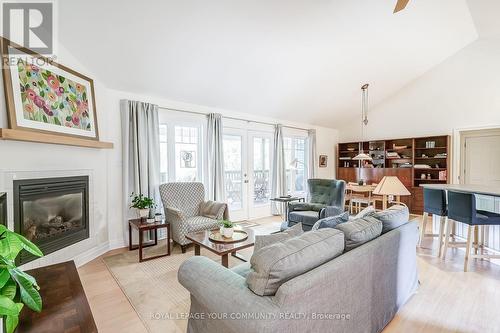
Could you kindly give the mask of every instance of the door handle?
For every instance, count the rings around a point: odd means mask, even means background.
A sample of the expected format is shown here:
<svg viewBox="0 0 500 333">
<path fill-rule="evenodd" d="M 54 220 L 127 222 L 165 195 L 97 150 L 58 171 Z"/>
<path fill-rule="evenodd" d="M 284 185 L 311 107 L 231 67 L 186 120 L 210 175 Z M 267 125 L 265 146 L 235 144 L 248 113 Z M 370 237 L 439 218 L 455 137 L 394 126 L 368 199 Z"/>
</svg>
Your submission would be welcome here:
<svg viewBox="0 0 500 333">
<path fill-rule="evenodd" d="M 248 180 L 244 180 L 244 183 L 248 183 L 249 181 Z"/>
</svg>

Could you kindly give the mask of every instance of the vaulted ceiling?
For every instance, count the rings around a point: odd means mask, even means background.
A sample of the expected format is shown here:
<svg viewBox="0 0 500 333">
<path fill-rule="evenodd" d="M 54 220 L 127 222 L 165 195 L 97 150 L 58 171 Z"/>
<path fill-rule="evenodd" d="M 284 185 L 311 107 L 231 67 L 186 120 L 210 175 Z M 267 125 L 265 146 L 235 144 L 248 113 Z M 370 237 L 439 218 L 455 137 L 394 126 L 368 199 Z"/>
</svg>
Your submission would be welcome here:
<svg viewBox="0 0 500 333">
<path fill-rule="evenodd" d="M 370 103 L 374 105 L 396 93 L 411 81 L 476 39 L 477 33 L 466 0 L 412 0 L 403 12 L 392 14 L 396 0 L 149 0 L 138 1 L 107 0 L 59 0 L 59 35 L 61 43 L 111 88 L 213 107 L 332 127 L 342 119 L 360 113 L 360 88 L 363 83 L 370 82 Z"/>
</svg>

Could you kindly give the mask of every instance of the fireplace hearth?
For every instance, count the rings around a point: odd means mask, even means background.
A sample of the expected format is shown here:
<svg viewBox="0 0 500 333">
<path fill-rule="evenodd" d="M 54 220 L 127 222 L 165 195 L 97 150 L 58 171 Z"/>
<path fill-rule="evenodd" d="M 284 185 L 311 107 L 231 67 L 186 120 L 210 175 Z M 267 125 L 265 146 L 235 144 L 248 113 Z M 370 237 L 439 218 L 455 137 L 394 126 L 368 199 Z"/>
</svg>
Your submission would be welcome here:
<svg viewBox="0 0 500 333">
<path fill-rule="evenodd" d="M 14 226 L 15 230 L 37 245 L 45 255 L 74 244 L 89 237 L 89 211 L 88 188 L 89 180 L 87 176 L 14 180 Z M 17 265 L 24 264 L 37 258 L 22 250 L 17 259 Z"/>
</svg>

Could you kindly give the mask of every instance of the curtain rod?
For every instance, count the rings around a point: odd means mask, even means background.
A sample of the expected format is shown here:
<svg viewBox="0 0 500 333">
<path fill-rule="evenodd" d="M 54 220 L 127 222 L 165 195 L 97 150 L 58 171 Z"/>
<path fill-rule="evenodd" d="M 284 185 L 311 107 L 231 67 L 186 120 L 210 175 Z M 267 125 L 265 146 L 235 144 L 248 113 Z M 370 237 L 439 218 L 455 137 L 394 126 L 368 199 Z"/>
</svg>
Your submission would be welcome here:
<svg viewBox="0 0 500 333">
<path fill-rule="evenodd" d="M 159 109 L 161 109 L 173 111 L 186 113 L 200 115 L 208 115 L 208 113 L 194 111 L 188 110 L 178 109 L 166 107 L 158 106 Z M 278 124 L 272 123 L 259 121 L 251 120 L 240 118 L 225 116 L 223 115 L 222 117 L 227 119 L 241 121 L 249 122 L 267 125 L 273 126 Z M 309 131 L 309 129 L 291 126 L 286 125 L 282 125 L 282 127 L 287 128 L 299 130 Z"/>
</svg>

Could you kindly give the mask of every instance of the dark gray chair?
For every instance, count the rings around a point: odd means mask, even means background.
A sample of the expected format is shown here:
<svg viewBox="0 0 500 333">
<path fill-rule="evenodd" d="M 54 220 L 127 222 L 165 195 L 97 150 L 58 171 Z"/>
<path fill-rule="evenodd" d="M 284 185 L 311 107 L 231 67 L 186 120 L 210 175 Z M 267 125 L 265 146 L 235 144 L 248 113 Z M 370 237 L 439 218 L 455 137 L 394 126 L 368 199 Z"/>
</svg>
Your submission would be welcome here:
<svg viewBox="0 0 500 333">
<path fill-rule="evenodd" d="M 438 257 L 441 257 L 443 244 L 443 238 L 448 217 L 447 216 L 447 208 L 446 191 L 437 189 L 423 188 L 424 203 L 424 207 L 423 212 L 422 222 L 420 226 L 420 230 L 419 247 L 421 247 L 424 237 L 428 236 L 435 237 L 439 237 L 439 242 Z M 438 235 L 434 234 L 430 234 L 426 233 L 426 228 L 429 214 L 435 215 L 440 217 L 440 226 Z"/>
<path fill-rule="evenodd" d="M 500 214 L 482 210 L 478 210 L 476 207 L 476 198 L 474 194 L 470 193 L 465 193 L 449 190 L 447 194 L 448 196 L 448 218 L 454 221 L 463 223 L 468 225 L 466 248 L 464 264 L 464 272 L 468 271 L 469 262 L 469 258 L 479 258 L 500 259 L 500 255 L 477 253 L 478 249 L 477 238 L 474 243 L 475 253 L 471 255 L 472 241 L 473 234 L 478 232 L 478 226 L 483 226 L 500 225 Z M 444 256 L 449 245 L 450 224 L 447 222 L 446 229 L 443 257 Z"/>
<path fill-rule="evenodd" d="M 304 231 L 310 230 L 316 221 L 322 218 L 341 214 L 344 210 L 345 200 L 345 190 L 346 184 L 343 180 L 321 179 L 308 179 L 309 202 L 304 203 L 300 202 L 290 202 L 288 208 L 288 226 L 290 227 L 298 223 L 302 223 Z"/>
</svg>

